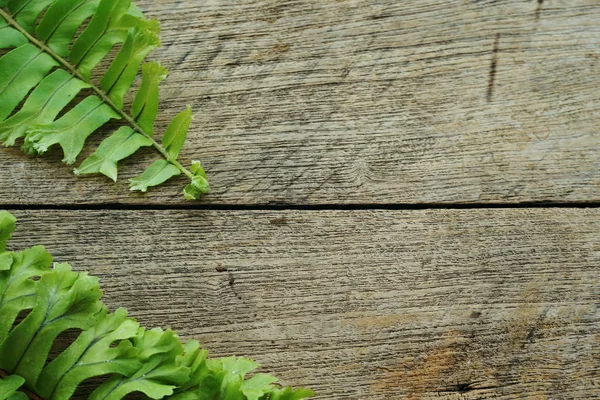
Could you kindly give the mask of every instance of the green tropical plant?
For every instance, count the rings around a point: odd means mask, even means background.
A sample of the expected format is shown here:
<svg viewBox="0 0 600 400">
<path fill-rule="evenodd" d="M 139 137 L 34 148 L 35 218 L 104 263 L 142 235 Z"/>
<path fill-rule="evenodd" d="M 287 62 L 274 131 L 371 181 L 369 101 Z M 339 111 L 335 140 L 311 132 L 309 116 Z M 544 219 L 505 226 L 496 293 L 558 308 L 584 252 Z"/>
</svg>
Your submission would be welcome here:
<svg viewBox="0 0 600 400">
<path fill-rule="evenodd" d="M 152 399 L 195 400 L 301 400 L 314 395 L 310 390 L 277 387 L 277 378 L 267 374 L 257 373 L 246 379 L 259 365 L 250 359 L 232 357 L 211 359 L 197 341 L 182 343 L 176 333 L 170 330 L 144 328 L 135 320 L 129 317 L 123 307 L 111 313 L 100 300 L 102 295 L 97 278 L 87 274 L 74 272 L 69 264 L 53 264 L 51 255 L 42 247 L 38 246 L 19 252 L 6 251 L 6 243 L 15 229 L 16 219 L 8 212 L 0 211 L 0 400 L 30 398 L 52 400 L 65 400 L 70 398 L 82 382 L 93 377 L 106 377 L 88 397 L 92 400 L 117 400 L 137 391 Z M 65 350 L 50 359 L 49 353 L 59 334 L 72 329 L 78 329 L 82 332 Z"/>
<path fill-rule="evenodd" d="M 160 45 L 159 35 L 160 27 L 156 20 L 148 20 L 130 0 L 0 0 L 0 49 L 10 50 L 0 58 L 0 142 L 7 146 L 13 146 L 20 142 L 24 151 L 30 154 L 42 154 L 57 144 L 63 149 L 65 164 L 75 163 L 89 136 L 111 120 L 121 120 L 123 125 L 101 143 L 97 150 L 74 171 L 77 175 L 100 173 L 116 181 L 119 162 L 135 153 L 142 147 L 153 146 L 162 157 L 149 166 L 141 176 L 131 180 L 131 189 L 145 192 L 150 187 L 160 185 L 172 177 L 183 174 L 191 180 L 184 190 L 186 199 L 197 199 L 210 189 L 201 163 L 194 161 L 188 170 L 178 161 L 192 118 L 190 107 L 174 118 L 159 142 L 154 138 L 154 125 L 158 110 L 160 82 L 166 78 L 167 70 L 156 62 L 143 63 L 149 52 Z M 125 97 L 135 81 L 141 68 L 142 81 L 131 105 L 126 110 Z M 97 71 L 99 63 L 111 61 L 111 51 L 121 46 L 106 71 Z M 93 72 L 102 76 L 97 83 L 91 77 Z M 81 101 L 76 97 L 87 92 Z"/>
</svg>

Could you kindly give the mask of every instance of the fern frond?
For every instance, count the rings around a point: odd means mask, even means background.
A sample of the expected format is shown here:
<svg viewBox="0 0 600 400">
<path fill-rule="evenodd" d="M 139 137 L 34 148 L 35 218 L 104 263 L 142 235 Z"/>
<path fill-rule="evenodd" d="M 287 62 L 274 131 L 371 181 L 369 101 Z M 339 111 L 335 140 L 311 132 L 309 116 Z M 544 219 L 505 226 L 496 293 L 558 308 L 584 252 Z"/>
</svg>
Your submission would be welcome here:
<svg viewBox="0 0 600 400">
<path fill-rule="evenodd" d="M 313 396 L 310 390 L 277 387 L 277 378 L 267 374 L 255 374 L 248 378 L 260 365 L 250 359 L 232 357 L 210 359 L 197 341 L 182 343 L 176 333 L 170 330 L 143 328 L 121 308 L 111 314 L 100 300 L 102 294 L 96 278 L 84 273 L 74 273 L 68 264 L 52 264 L 52 257 L 40 246 L 19 252 L 6 251 L 6 243 L 15 228 L 16 219 L 10 214 L 0 210 L 0 379 L 0 399 L 20 399 L 24 394 L 14 392 L 19 388 L 35 394 L 33 398 L 47 400 L 68 400 L 82 383 L 89 378 L 105 378 L 88 397 L 93 400 L 119 400 L 135 392 L 140 392 L 153 399 L 190 400 L 300 400 Z M 83 330 L 66 350 L 50 359 L 49 352 L 59 334 L 73 328 Z M 18 315 L 25 311 L 31 311 L 22 321 L 17 322 Z"/>
<path fill-rule="evenodd" d="M 185 199 L 197 199 L 210 190 L 205 172 L 199 173 L 198 162 L 194 161 L 188 170 L 178 160 L 191 120 L 190 108 L 174 118 L 163 136 L 161 143 L 154 139 L 154 125 L 158 111 L 158 86 L 167 76 L 167 70 L 155 62 L 143 64 L 147 55 L 160 45 L 158 21 L 146 19 L 142 12 L 129 0 L 0 0 L 0 49 L 12 49 L 0 59 L 0 142 L 7 146 L 13 146 L 22 140 L 22 149 L 29 154 L 42 154 L 57 145 L 63 149 L 65 164 L 74 164 L 85 145 L 87 138 L 111 120 L 121 120 L 124 125 L 103 141 L 95 153 L 74 170 L 76 175 L 98 173 L 116 181 L 118 173 L 118 162 L 134 154 L 142 147 L 153 146 L 164 159 L 155 162 L 139 177 L 131 180 L 131 189 L 145 192 L 150 187 L 159 185 L 174 176 L 185 174 L 191 181 L 184 191 Z M 98 82 L 91 82 L 92 73 L 117 45 L 122 46 L 116 56 Z M 142 83 L 128 111 L 125 106 L 125 98 L 141 70 Z M 91 90 L 92 94 L 75 104 L 74 99 L 84 89 Z M 90 21 L 81 33 L 77 34 L 84 23 Z"/>
</svg>

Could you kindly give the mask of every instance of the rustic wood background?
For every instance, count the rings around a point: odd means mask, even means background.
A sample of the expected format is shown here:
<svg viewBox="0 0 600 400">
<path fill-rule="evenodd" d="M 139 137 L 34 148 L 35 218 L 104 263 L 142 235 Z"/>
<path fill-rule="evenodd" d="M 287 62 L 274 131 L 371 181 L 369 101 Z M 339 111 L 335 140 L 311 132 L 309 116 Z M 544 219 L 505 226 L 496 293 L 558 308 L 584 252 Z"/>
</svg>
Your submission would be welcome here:
<svg viewBox="0 0 600 400">
<path fill-rule="evenodd" d="M 184 337 L 197 337 L 216 355 L 242 354 L 255 358 L 289 385 L 314 387 L 320 399 L 600 399 L 600 2 L 596 0 L 318 0 L 142 0 L 139 7 L 162 22 L 164 47 L 152 54 L 172 71 L 163 88 L 161 125 L 187 104 L 193 105 L 197 118 L 181 158 L 204 161 L 214 192 L 196 204 L 182 202 L 182 179 L 143 195 L 129 193 L 126 179 L 137 174 L 153 156 L 150 150 L 125 163 L 119 184 L 100 178 L 76 178 L 61 164 L 58 150 L 43 158 L 30 158 L 13 149 L 0 149 L 0 206 L 14 212 L 21 221 L 12 248 L 44 243 L 59 260 L 101 276 L 110 306 L 124 305 L 145 324 L 175 327 Z"/>
</svg>

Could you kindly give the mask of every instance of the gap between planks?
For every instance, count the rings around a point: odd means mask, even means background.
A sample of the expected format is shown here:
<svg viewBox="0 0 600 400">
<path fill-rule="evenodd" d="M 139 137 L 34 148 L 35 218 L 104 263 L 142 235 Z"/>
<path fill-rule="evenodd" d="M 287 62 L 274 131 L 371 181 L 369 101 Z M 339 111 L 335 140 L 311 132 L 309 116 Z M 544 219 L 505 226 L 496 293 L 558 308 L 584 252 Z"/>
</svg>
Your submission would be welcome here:
<svg viewBox="0 0 600 400">
<path fill-rule="evenodd" d="M 491 203 L 446 204 L 442 203 L 396 204 L 379 203 L 365 204 L 289 204 L 282 203 L 258 205 L 254 204 L 233 205 L 229 204 L 201 204 L 177 205 L 143 204 L 122 204 L 116 203 L 75 205 L 51 204 L 1 204 L 0 208 L 16 210 L 54 210 L 77 211 L 112 210 L 134 211 L 187 210 L 251 211 L 269 211 L 304 210 L 308 211 L 347 210 L 442 210 L 499 209 L 553 208 L 600 208 L 600 202 L 524 202 L 520 203 Z"/>
</svg>

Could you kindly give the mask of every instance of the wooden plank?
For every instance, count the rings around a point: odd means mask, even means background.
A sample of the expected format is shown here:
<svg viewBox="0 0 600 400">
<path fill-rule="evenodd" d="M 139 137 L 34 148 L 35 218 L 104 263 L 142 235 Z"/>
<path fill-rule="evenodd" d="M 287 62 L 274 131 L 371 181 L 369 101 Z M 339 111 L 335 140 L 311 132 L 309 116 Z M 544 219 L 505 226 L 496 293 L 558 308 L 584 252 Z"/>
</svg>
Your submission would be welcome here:
<svg viewBox="0 0 600 400">
<path fill-rule="evenodd" d="M 600 200 L 600 111 L 600 5 L 597 0 L 501 1 L 427 0 L 412 1 L 380 0 L 313 1 L 303 0 L 257 0 L 223 1 L 139 0 L 141 8 L 162 21 L 164 47 L 152 56 L 165 62 L 172 72 L 163 89 L 161 124 L 189 103 L 198 114 L 182 159 L 203 159 L 212 180 L 213 193 L 205 203 L 251 204 L 278 203 L 480 203 L 541 201 L 584 202 Z M 128 193 L 126 180 L 141 171 L 138 162 L 146 165 L 153 156 L 150 151 L 125 164 L 121 183 L 113 185 L 100 178 L 76 179 L 67 167 L 59 166 L 59 152 L 43 160 L 25 157 L 15 150 L 1 150 L 0 204 L 95 203 L 179 203 L 183 179 L 143 196 Z"/>
<path fill-rule="evenodd" d="M 196 336 L 215 354 L 242 354 L 253 357 L 288 384 L 313 386 L 321 399 L 519 399 L 591 399 L 600 397 L 600 209 L 505 209 L 501 210 L 224 212 L 220 211 L 15 211 L 21 222 L 11 247 L 15 248 L 44 243 L 59 261 L 67 261 L 101 276 L 108 304 L 127 306 L 144 324 L 176 327 L 185 337 Z"/>
</svg>

